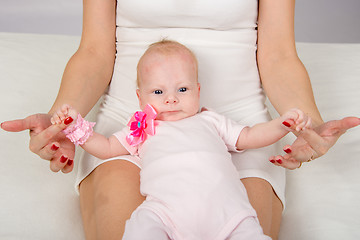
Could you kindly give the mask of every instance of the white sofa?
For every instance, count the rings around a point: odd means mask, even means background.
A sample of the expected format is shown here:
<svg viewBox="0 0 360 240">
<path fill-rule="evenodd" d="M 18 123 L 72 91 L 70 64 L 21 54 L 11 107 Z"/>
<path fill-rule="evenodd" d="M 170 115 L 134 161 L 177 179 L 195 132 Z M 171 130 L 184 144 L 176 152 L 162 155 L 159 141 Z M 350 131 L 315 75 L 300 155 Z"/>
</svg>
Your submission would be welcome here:
<svg viewBox="0 0 360 240">
<path fill-rule="evenodd" d="M 28 150 L 28 132 L 10 133 L 0 130 L 0 239 L 5 240 L 50 240 L 80 240 L 84 238 L 79 206 L 79 199 L 74 190 L 74 182 L 76 170 L 69 174 L 56 173 L 50 172 L 48 162 L 40 159 Z M 287 171 L 287 205 L 284 212 L 280 235 L 280 240 L 317 240 L 360 239 L 360 126 L 347 132 L 330 151 L 327 155 L 294 171 Z M 72 36 L 0 33 L 0 77 L 1 81 L 0 94 L 0 121 L 25 117 L 30 114 L 48 110 L 56 96 L 63 70 L 67 61 L 77 48 L 80 38 Z M 337 119 L 347 116 L 360 116 L 360 44 L 327 44 L 297 43 L 299 55 L 309 72 L 318 106 L 326 120 Z M 290 143 L 293 138 L 289 136 L 284 142 Z"/>
</svg>

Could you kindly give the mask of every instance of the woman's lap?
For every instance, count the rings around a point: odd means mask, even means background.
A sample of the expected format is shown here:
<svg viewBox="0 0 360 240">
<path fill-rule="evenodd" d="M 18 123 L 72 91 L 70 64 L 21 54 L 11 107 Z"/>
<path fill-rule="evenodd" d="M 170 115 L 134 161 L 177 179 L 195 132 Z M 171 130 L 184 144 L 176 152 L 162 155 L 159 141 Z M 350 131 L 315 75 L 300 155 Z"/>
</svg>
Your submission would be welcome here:
<svg viewBox="0 0 360 240">
<path fill-rule="evenodd" d="M 140 179 L 139 175 L 140 169 L 135 165 L 129 161 L 117 160 L 113 160 L 100 165 L 83 180 L 80 185 L 80 196 L 81 210 L 87 239 L 121 239 L 124 229 L 126 220 L 130 217 L 132 213 L 145 199 L 140 193 Z"/>
<path fill-rule="evenodd" d="M 87 239 L 121 239 L 125 226 L 126 220 L 128 220 L 133 212 L 145 199 L 140 193 L 140 179 L 139 175 L 140 169 L 131 162 L 122 160 L 113 160 L 100 165 L 81 182 L 80 187 L 80 194 L 81 210 Z M 282 208 L 281 202 L 273 191 L 271 185 L 265 180 L 258 178 L 245 178 L 243 182 L 248 192 L 250 200 L 257 213 L 265 234 L 274 236 L 278 233 L 280 225 Z"/>
</svg>

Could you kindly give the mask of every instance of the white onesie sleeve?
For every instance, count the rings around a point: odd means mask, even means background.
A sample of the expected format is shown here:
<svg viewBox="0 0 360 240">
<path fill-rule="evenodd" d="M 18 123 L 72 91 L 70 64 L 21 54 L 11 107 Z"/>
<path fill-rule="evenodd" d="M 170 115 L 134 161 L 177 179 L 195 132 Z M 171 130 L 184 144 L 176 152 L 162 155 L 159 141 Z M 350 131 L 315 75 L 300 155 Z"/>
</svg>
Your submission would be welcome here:
<svg viewBox="0 0 360 240">
<path fill-rule="evenodd" d="M 126 141 L 126 137 L 130 132 L 130 131 L 127 126 L 120 131 L 117 132 L 113 134 L 126 149 L 131 155 L 138 155 L 138 146 L 132 146 Z"/>
<path fill-rule="evenodd" d="M 236 144 L 239 136 L 240 135 L 242 130 L 248 126 L 242 125 L 222 115 L 212 111 L 205 111 L 200 114 L 203 114 L 210 121 L 214 124 L 221 138 L 222 138 L 226 145 L 229 151 L 236 152 L 241 152 L 244 150 L 239 150 L 236 148 Z"/>
</svg>

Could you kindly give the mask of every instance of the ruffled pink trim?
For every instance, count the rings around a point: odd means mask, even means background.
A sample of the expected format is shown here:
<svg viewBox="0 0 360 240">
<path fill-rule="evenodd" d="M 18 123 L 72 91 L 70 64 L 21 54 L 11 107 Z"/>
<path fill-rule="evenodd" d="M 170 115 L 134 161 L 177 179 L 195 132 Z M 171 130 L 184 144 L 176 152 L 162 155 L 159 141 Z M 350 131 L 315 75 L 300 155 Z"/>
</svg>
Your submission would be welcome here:
<svg viewBox="0 0 360 240">
<path fill-rule="evenodd" d="M 69 140 L 75 144 L 76 146 L 84 144 L 93 133 L 93 128 L 96 123 L 87 121 L 79 114 L 78 114 L 76 123 L 75 124 L 71 124 L 70 126 L 63 130 L 63 132 Z"/>
</svg>

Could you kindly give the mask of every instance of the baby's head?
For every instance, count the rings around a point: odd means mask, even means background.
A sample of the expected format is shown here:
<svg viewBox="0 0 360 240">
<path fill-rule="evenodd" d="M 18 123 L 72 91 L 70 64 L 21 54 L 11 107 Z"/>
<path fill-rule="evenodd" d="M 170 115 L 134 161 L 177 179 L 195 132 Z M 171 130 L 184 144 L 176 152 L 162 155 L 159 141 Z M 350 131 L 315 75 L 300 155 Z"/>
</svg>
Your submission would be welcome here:
<svg viewBox="0 0 360 240">
<path fill-rule="evenodd" d="M 148 104 L 152 105 L 158 113 L 158 120 L 174 121 L 195 115 L 199 109 L 200 85 L 198 82 L 198 67 L 195 55 L 187 48 L 183 45 L 177 42 L 168 40 L 164 40 L 151 44 L 139 61 L 137 69 L 137 95 L 139 99 L 140 108 L 143 109 Z"/>
</svg>

